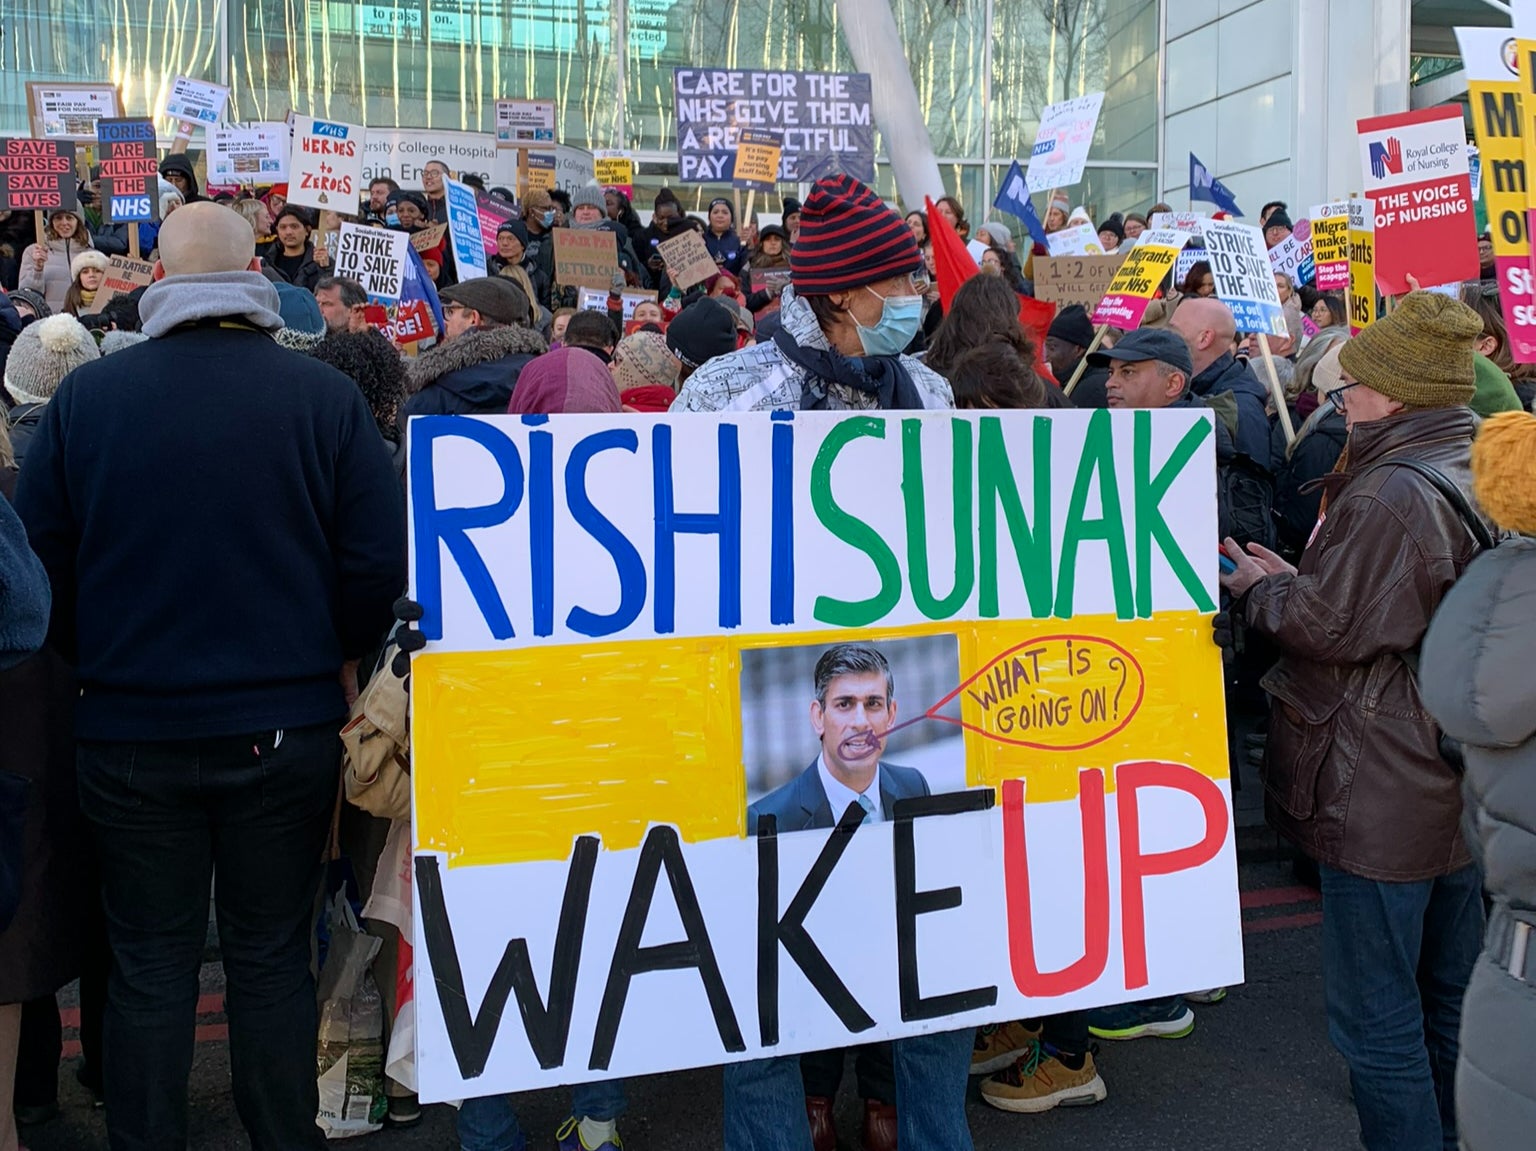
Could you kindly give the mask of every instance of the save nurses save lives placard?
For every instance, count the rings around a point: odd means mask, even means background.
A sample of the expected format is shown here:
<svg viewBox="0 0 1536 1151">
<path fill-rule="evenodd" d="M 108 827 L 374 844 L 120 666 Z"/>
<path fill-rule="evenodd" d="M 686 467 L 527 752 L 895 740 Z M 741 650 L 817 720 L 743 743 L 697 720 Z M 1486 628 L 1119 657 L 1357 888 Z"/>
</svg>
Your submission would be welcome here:
<svg viewBox="0 0 1536 1151">
<path fill-rule="evenodd" d="M 1473 205 L 1462 113 L 1458 106 L 1441 106 L 1420 111 L 1359 120 L 1358 129 L 1366 197 L 1375 202 L 1375 275 L 1382 294 L 1393 296 L 1409 291 L 1406 276 L 1412 273 L 1424 287 L 1477 278 L 1479 270 Z"/>
</svg>

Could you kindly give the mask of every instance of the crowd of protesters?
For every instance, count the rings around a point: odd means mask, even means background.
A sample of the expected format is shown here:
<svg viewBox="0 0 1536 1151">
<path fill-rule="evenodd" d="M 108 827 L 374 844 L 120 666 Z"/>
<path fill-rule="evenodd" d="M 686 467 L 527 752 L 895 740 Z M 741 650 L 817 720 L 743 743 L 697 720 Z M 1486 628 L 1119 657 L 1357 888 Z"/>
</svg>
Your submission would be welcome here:
<svg viewBox="0 0 1536 1151">
<path fill-rule="evenodd" d="M 33 238 L 30 218 L 0 220 L 0 347 L 5 415 L 0 427 L 0 694 L 0 1008 L 0 1151 L 58 1111 L 59 988 L 80 979 L 81 1080 L 104 1105 L 113 1148 L 185 1147 L 193 1029 L 210 888 L 219 925 L 236 1107 L 255 1148 L 318 1147 L 310 930 L 337 794 L 340 728 L 395 617 L 405 584 L 404 425 L 416 414 L 888 409 L 1208 409 L 1215 419 L 1224 595 L 1214 634 L 1227 659 L 1229 712 L 1261 757 L 1268 814 L 1321 886 L 1329 1034 L 1347 1062 L 1364 1145 L 1376 1151 L 1521 1146 L 1536 1104 L 1521 1030 L 1536 1008 L 1523 979 L 1524 947 L 1536 906 L 1536 791 L 1523 780 L 1536 711 L 1517 664 L 1531 626 L 1532 553 L 1510 546 L 1473 565 L 1500 534 L 1536 530 L 1534 370 L 1515 362 L 1491 281 L 1447 293 L 1412 292 L 1352 337 L 1341 298 L 1280 280 L 1288 334 L 1272 338 L 1294 441 L 1204 263 L 1163 288 L 1140 329 L 1099 339 L 1082 306 L 1027 322 L 1038 248 L 998 221 L 973 222 L 954 196 L 903 217 L 850 177 L 824 178 L 767 224 L 716 198 L 696 216 L 664 188 L 644 222 L 624 193 L 591 185 L 566 192 L 487 190 L 512 210 L 487 253 L 490 276 L 462 277 L 444 236 L 446 164 L 428 162 L 419 192 L 376 179 L 350 220 L 413 235 L 442 323 L 407 355 L 378 329 L 362 285 L 332 273 L 337 217 L 288 204 L 284 187 L 210 202 L 185 155 L 162 163 L 158 222 L 139 236 L 158 279 L 96 306 L 109 260 L 126 240 L 92 217 L 93 187 Z M 865 1148 L 968 1149 L 967 1081 L 976 1075 L 986 1104 L 1023 1114 L 1106 1099 L 1094 1042 L 1185 1037 L 1226 990 L 898 1040 L 857 1053 Z M 843 1053 L 732 1063 L 722 1075 L 729 1151 L 831 1151 Z M 552 234 L 565 227 L 610 233 L 619 274 L 606 302 L 589 311 L 558 277 Z M 616 1151 L 626 1094 L 618 1082 L 577 1086 L 556 1140 L 562 1151 Z M 513 1098 L 466 1100 L 456 1119 L 464 1151 L 515 1151 L 525 1145 Z M 659 245 L 688 228 L 699 232 L 719 272 L 685 291 L 671 282 Z M 943 229 L 980 244 L 977 274 L 941 303 L 933 249 Z M 1097 230 L 1107 252 L 1134 243 L 1160 206 L 1106 217 Z M 388 1120 L 410 1125 L 421 1113 L 408 1088 L 391 1085 Z M 1449 595 L 1461 613 L 1430 661 L 1431 621 Z M 1291 232 L 1283 203 L 1260 218 L 1273 245 Z M 1048 233 L 1079 216 L 1062 197 L 1046 206 Z M 654 293 L 626 316 L 621 288 Z M 1484 885 L 1494 908 L 1485 946 Z"/>
</svg>

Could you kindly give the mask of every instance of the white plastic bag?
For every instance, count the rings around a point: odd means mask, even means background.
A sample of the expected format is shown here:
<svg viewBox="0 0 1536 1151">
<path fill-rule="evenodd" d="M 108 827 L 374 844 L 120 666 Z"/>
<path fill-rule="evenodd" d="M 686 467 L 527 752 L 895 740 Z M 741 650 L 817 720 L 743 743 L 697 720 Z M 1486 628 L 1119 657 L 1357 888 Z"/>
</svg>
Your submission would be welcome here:
<svg viewBox="0 0 1536 1151">
<path fill-rule="evenodd" d="M 319 981 L 320 1012 L 317 1049 L 319 1101 L 318 1123 L 329 1139 L 345 1138 L 381 1130 L 387 1106 L 383 1078 L 383 1008 L 381 996 L 368 968 L 382 943 L 361 930 L 343 889 L 326 905 L 331 940 Z"/>
</svg>

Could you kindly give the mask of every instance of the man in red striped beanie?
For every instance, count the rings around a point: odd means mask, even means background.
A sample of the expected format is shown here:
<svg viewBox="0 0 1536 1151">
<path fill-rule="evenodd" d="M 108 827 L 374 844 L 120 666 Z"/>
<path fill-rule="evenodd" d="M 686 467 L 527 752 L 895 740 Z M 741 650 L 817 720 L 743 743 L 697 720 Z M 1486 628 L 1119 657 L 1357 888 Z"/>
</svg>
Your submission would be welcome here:
<svg viewBox="0 0 1536 1151">
<path fill-rule="evenodd" d="M 952 393 L 945 379 L 917 360 L 901 354 L 920 330 L 927 281 L 922 257 L 909 228 L 871 189 L 844 174 L 818 180 L 803 206 L 799 236 L 790 253 L 791 283 L 781 298 L 780 327 L 772 339 L 710 362 L 688 379 L 673 406 L 674 411 L 952 408 Z"/>
</svg>

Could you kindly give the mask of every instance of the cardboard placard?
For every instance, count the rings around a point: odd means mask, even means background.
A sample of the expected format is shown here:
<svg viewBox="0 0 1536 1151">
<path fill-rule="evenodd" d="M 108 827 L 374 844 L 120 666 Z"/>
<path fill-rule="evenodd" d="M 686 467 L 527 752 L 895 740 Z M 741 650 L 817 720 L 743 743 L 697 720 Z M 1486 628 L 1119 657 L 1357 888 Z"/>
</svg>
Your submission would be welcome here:
<svg viewBox="0 0 1536 1151">
<path fill-rule="evenodd" d="M 527 156 L 527 186 L 529 190 L 552 191 L 558 187 L 558 175 L 557 158 L 554 154 L 529 152 Z"/>
<path fill-rule="evenodd" d="M 1408 291 L 1406 276 L 1412 273 L 1423 286 L 1477 278 L 1479 269 L 1462 106 L 1445 105 L 1405 113 L 1361 119 L 1357 122 L 1365 194 L 1375 205 L 1375 279 L 1384 295 L 1396 296 Z"/>
<path fill-rule="evenodd" d="M 426 252 L 440 247 L 446 237 L 448 229 L 446 224 L 435 224 L 426 226 L 415 232 L 408 234 L 410 244 L 418 252 Z"/>
<path fill-rule="evenodd" d="M 114 119 L 98 119 L 98 160 L 100 167 L 99 193 L 103 220 L 112 223 L 151 222 L 158 214 L 158 153 L 154 123 L 148 119 Z"/>
<path fill-rule="evenodd" d="M 167 116 L 182 121 L 209 126 L 217 124 L 222 118 L 230 91 L 228 87 L 217 83 L 197 80 L 184 76 L 177 76 L 174 80 L 167 98 L 165 111 Z"/>
<path fill-rule="evenodd" d="M 393 302 L 400 298 L 405 266 L 408 260 L 409 237 L 404 233 L 343 222 L 340 229 L 340 236 L 333 263 L 333 275 L 354 280 L 361 285 L 372 301 Z"/>
<path fill-rule="evenodd" d="M 76 148 L 73 141 L 66 139 L 9 138 L 0 141 L 0 208 L 15 211 L 47 211 L 76 208 L 77 204 L 77 182 L 74 169 Z"/>
<path fill-rule="evenodd" d="M 1051 256 L 1070 256 L 1103 255 L 1104 251 L 1096 228 L 1091 224 L 1084 223 L 1069 226 L 1047 235 L 1047 250 Z"/>
<path fill-rule="evenodd" d="M 787 182 L 813 182 L 819 178 L 843 172 L 868 185 L 875 184 L 875 128 L 872 110 L 872 81 L 868 73 L 831 73 L 729 69 L 714 67 L 681 67 L 673 69 L 679 180 L 684 183 L 732 183 L 741 132 L 752 129 L 775 129 L 781 132 L 782 155 L 777 178 Z"/>
<path fill-rule="evenodd" d="M 556 104 L 552 101 L 538 100 L 503 100 L 495 101 L 496 139 L 498 146 L 512 148 L 552 144 L 555 139 Z"/>
<path fill-rule="evenodd" d="M 1104 325 L 1128 331 L 1138 327 L 1147 307 L 1190 237 L 1184 232 L 1160 229 L 1148 229 L 1139 236 L 1106 290 L 1091 318 L 1094 325 Z"/>
<path fill-rule="evenodd" d="M 153 282 L 154 263 L 143 260 L 137 260 L 124 256 L 110 257 L 101 285 L 86 312 L 90 314 L 100 313 L 109 301 L 116 295 L 130 293 L 138 288 L 147 286 Z"/>
<path fill-rule="evenodd" d="M 561 285 L 600 289 L 605 292 L 611 287 L 614 275 L 618 272 L 617 246 L 615 234 L 600 229 L 555 228 L 553 233 L 556 269 L 556 282 Z"/>
<path fill-rule="evenodd" d="M 1243 952 L 1220 650 L 1209 639 L 1217 602 L 1215 446 L 1207 411 L 887 412 L 802 412 L 773 428 L 760 412 L 416 418 L 408 427 L 411 598 L 421 604 L 424 649 L 411 657 L 416 1075 L 424 1103 L 847 1047 L 1060 1011 L 1155 998 L 1241 980 Z M 995 546 L 970 546 L 976 520 L 1019 507 L 1060 534 L 998 531 Z M 914 490 L 936 507 L 965 509 L 940 540 L 908 517 Z M 819 706 L 814 670 L 832 648 L 875 669 L 834 674 Z M 823 769 L 877 809 L 827 797 Z M 857 696 L 864 719 L 838 719 L 831 700 Z M 954 465 L 960 445 L 975 445 L 981 473 Z"/>
<path fill-rule="evenodd" d="M 1369 199 L 1350 199 L 1349 203 L 1349 312 L 1351 335 L 1357 334 L 1377 318 L 1377 306 L 1375 272 L 1375 235 L 1374 231 L 1375 211 L 1374 205 Z"/>
<path fill-rule="evenodd" d="M 449 235 L 459 281 L 488 275 L 487 253 L 484 245 L 475 189 L 456 180 L 444 179 Z"/>
<path fill-rule="evenodd" d="M 1238 332 L 1257 332 L 1284 337 L 1288 332 L 1262 230 L 1257 227 L 1230 221 L 1211 221 L 1205 225 L 1204 240 L 1212 270 L 1217 296 L 1232 310 Z"/>
<path fill-rule="evenodd" d="M 1347 291 L 1349 284 L 1349 254 L 1348 250 L 1349 208 L 1347 201 L 1335 201 L 1314 206 L 1311 210 L 1311 237 L 1314 265 L 1314 286 L 1320 291 Z"/>
<path fill-rule="evenodd" d="M 1288 275 L 1294 286 L 1310 283 L 1314 277 L 1315 267 L 1310 236 L 1310 222 L 1304 219 L 1295 225 L 1297 231 L 1276 246 L 1267 250 L 1271 268 L 1275 273 Z M 1306 226 L 1306 239 L 1302 239 L 1298 233 Z"/>
<path fill-rule="evenodd" d="M 1169 229 L 1187 232 L 1195 239 L 1201 239 L 1203 225 L 1210 220 L 1209 216 L 1193 211 L 1154 213 L 1149 219 L 1149 226 L 1154 229 Z"/>
<path fill-rule="evenodd" d="M 740 131 L 733 173 L 733 187 L 767 193 L 774 191 L 781 163 L 783 132 L 768 129 L 746 128 Z"/>
<path fill-rule="evenodd" d="M 1113 255 L 1045 257 L 1037 257 L 1033 265 L 1036 298 L 1057 304 L 1059 308 L 1076 304 L 1084 307 L 1091 315 L 1126 257 L 1122 252 Z"/>
<path fill-rule="evenodd" d="M 700 234 L 690 228 L 658 245 L 657 250 L 662 257 L 670 279 L 675 286 L 685 290 L 717 274 L 720 270 Z"/>
<path fill-rule="evenodd" d="M 365 130 L 362 126 L 307 117 L 296 119 L 290 155 L 288 203 L 351 214 L 356 212 L 360 199 Z"/>
<path fill-rule="evenodd" d="M 291 147 L 291 132 L 286 124 L 279 122 L 250 124 L 243 127 L 215 127 L 208 130 L 208 173 L 210 182 L 244 185 L 282 183 L 288 180 L 288 164 Z"/>
<path fill-rule="evenodd" d="M 97 139 L 97 122 L 103 118 L 116 118 L 122 116 L 120 99 L 116 87 L 109 84 L 30 81 L 26 85 L 29 119 L 33 136 L 40 139 L 95 143 Z"/>
<path fill-rule="evenodd" d="M 578 308 L 582 310 L 607 311 L 608 307 L 609 290 L 584 287 L 578 290 Z M 623 318 L 626 322 L 632 318 L 636 308 L 643 303 L 656 303 L 656 293 L 651 291 L 627 289 L 621 292 Z"/>
<path fill-rule="evenodd" d="M 1047 106 L 1042 112 L 1025 179 L 1029 191 L 1035 193 L 1074 186 L 1081 182 L 1089 151 L 1092 145 L 1104 97 L 1103 91 L 1085 95 Z"/>
</svg>

